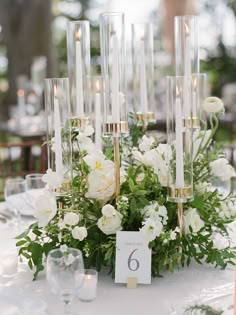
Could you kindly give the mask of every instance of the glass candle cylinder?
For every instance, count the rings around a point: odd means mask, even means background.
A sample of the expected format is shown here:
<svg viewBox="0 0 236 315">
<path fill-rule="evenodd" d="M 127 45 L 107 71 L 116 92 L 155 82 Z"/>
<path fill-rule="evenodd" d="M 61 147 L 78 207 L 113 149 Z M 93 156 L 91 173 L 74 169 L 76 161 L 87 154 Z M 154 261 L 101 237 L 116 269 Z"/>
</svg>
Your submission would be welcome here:
<svg viewBox="0 0 236 315">
<path fill-rule="evenodd" d="M 90 269 L 85 269 L 84 279 L 83 284 L 80 290 L 79 291 L 79 298 L 83 301 L 88 302 L 92 301 L 96 299 L 97 286 L 98 274 L 96 270 Z"/>
<path fill-rule="evenodd" d="M 90 92 L 91 112 L 91 119 L 94 126 L 95 134 L 95 143 L 98 149 L 102 149 L 102 107 L 101 109 L 102 101 L 102 88 L 103 82 L 101 76 L 92 76 L 86 80 L 89 82 L 90 88 Z"/>
<path fill-rule="evenodd" d="M 47 140 L 48 148 L 47 152 L 48 156 L 48 167 L 54 171 L 63 179 L 67 179 L 71 178 L 71 158 L 70 115 L 69 85 L 68 78 L 54 78 L 52 79 L 45 79 L 45 101 L 47 120 Z"/>
<path fill-rule="evenodd" d="M 179 77 L 167 77 L 167 140 L 172 152 L 171 156 L 168 162 L 168 200 L 171 201 L 180 203 L 190 201 L 193 197 L 193 182 L 192 159 L 192 128 L 185 128 L 183 116 L 184 94 L 184 84 L 185 77 Z M 191 81 L 191 77 L 187 77 L 188 81 Z"/>
<path fill-rule="evenodd" d="M 131 25 L 132 29 L 132 57 L 133 79 L 133 102 L 136 115 L 138 121 L 143 121 L 145 122 L 154 121 L 154 77 L 153 54 L 153 29 L 152 24 L 148 23 L 135 23 Z"/>
<path fill-rule="evenodd" d="M 128 131 L 128 114 L 126 102 L 126 87 L 125 64 L 125 42 L 124 19 L 124 13 L 104 13 L 100 15 L 100 32 L 101 54 L 101 62 L 102 78 L 104 83 L 102 87 L 103 105 L 103 132 L 104 136 L 113 136 L 113 137 L 125 135 Z"/>
<path fill-rule="evenodd" d="M 203 102 L 207 96 L 207 77 L 206 73 L 195 73 L 193 74 L 192 75 L 192 110 L 193 108 L 192 117 L 194 119 L 192 120 L 201 118 L 202 114 L 201 115 L 202 106 Z"/>
<path fill-rule="evenodd" d="M 193 73 L 198 73 L 199 71 L 198 43 L 198 16 L 176 16 L 174 21 L 175 41 L 175 56 L 176 76 L 189 76 Z"/>
<path fill-rule="evenodd" d="M 68 69 L 70 88 L 71 112 L 73 117 L 78 119 L 82 125 L 87 121 L 90 115 L 89 100 L 89 93 L 86 82 L 86 77 L 90 75 L 90 25 L 88 21 L 70 21 L 67 25 L 67 53 Z"/>
</svg>

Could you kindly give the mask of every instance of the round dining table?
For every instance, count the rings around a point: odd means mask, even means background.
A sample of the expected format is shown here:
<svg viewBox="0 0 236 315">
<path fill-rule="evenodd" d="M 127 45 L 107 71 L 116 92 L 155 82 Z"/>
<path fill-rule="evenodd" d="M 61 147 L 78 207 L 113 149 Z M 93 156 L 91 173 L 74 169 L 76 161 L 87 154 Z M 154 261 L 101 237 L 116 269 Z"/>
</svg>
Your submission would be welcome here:
<svg viewBox="0 0 236 315">
<path fill-rule="evenodd" d="M 73 314 L 86 315 L 140 315 L 151 314 L 160 315 L 179 314 L 174 311 L 193 297 L 199 295 L 203 290 L 219 288 L 232 284 L 234 280 L 234 266 L 229 266 L 224 271 L 211 265 L 202 265 L 192 262 L 189 267 L 181 268 L 172 273 L 167 271 L 163 273 L 163 277 L 152 279 L 151 285 L 143 285 L 139 284 L 136 289 L 128 289 L 125 284 L 115 284 L 113 278 L 108 274 L 106 269 L 99 272 L 98 279 L 97 295 L 95 300 L 88 302 L 81 301 L 77 298 L 74 299 L 72 306 Z M 31 301 L 31 311 L 25 313 L 19 312 L 12 312 L 8 315 L 63 315 L 63 302 L 50 291 L 44 271 L 40 273 L 36 281 L 33 281 L 33 273 L 28 267 L 26 262 L 20 262 L 16 257 L 17 250 L 15 246 L 15 238 L 18 229 L 11 224 L 0 219 L 0 315 L 7 315 L 6 305 L 17 305 L 25 301 Z M 236 221 L 230 225 L 229 230 L 232 240 L 236 242 Z M 33 217 L 24 218 L 23 223 L 24 227 L 30 222 L 34 221 Z M 5 203 L 0 203 L 0 214 L 5 205 Z"/>
</svg>

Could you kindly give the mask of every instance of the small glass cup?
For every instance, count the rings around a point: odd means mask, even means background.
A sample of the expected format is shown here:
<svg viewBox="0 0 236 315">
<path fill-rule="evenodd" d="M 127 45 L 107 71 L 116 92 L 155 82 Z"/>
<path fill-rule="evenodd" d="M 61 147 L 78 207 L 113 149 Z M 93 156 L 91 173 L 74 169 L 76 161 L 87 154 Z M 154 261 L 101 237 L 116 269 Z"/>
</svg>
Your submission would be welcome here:
<svg viewBox="0 0 236 315">
<path fill-rule="evenodd" d="M 92 269 L 85 269 L 84 280 L 83 284 L 79 292 L 79 299 L 85 302 L 90 302 L 96 299 L 97 285 L 98 276 L 98 272 L 96 270 Z"/>
</svg>

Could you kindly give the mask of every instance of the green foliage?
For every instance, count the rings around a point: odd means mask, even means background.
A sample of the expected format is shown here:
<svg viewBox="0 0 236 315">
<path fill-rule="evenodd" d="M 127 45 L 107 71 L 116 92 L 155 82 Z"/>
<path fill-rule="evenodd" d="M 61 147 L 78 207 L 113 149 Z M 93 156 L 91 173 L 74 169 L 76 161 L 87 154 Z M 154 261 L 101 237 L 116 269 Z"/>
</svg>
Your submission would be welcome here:
<svg viewBox="0 0 236 315">
<path fill-rule="evenodd" d="M 193 314 L 190 312 L 199 311 L 204 315 L 219 315 L 223 314 L 223 312 L 222 310 L 218 310 L 208 305 L 202 304 L 196 304 L 196 305 L 188 307 L 185 312 L 184 314 Z"/>
</svg>

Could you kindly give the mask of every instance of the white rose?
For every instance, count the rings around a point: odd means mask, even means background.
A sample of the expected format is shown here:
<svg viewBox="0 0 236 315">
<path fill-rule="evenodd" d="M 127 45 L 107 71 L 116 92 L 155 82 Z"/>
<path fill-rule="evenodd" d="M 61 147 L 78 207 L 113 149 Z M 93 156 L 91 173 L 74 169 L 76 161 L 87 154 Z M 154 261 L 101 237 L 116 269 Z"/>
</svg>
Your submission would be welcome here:
<svg viewBox="0 0 236 315">
<path fill-rule="evenodd" d="M 140 151 L 146 152 L 150 150 L 155 141 L 153 137 L 148 138 L 145 134 L 142 138 L 140 143 L 139 146 Z"/>
<path fill-rule="evenodd" d="M 77 226 L 73 228 L 72 231 L 72 235 L 74 239 L 78 239 L 78 240 L 82 241 L 86 238 L 88 233 L 87 234 L 87 229 L 84 227 L 79 227 Z"/>
<path fill-rule="evenodd" d="M 48 184 L 48 186 L 52 189 L 60 188 L 62 184 L 62 178 L 55 172 L 54 172 L 50 169 L 48 169 L 44 175 L 42 177 L 42 181 Z"/>
<path fill-rule="evenodd" d="M 190 231 L 189 227 L 191 226 L 193 233 L 197 233 L 204 225 L 204 223 L 202 219 L 200 217 L 198 213 L 196 208 L 190 208 L 184 213 L 183 218 L 183 227 L 186 234 L 189 234 L 190 232 Z"/>
<path fill-rule="evenodd" d="M 115 215 L 116 214 L 116 210 L 112 205 L 108 204 L 104 206 L 103 205 L 102 212 L 103 216 L 107 217 L 111 217 Z"/>
<path fill-rule="evenodd" d="M 103 233 L 107 235 L 114 234 L 118 231 L 122 230 L 122 228 L 121 224 L 123 216 L 120 212 L 116 211 L 116 212 L 113 216 L 109 217 L 103 216 L 99 219 L 97 224 L 99 228 Z"/>
<path fill-rule="evenodd" d="M 224 107 L 222 100 L 217 97 L 209 97 L 205 99 L 202 105 L 203 109 L 204 110 L 209 113 L 216 113 L 220 111 L 223 111 Z"/>
<path fill-rule="evenodd" d="M 144 225 L 143 226 L 140 230 L 140 231 L 143 235 L 146 240 L 147 241 L 149 242 L 155 240 L 161 233 L 163 229 L 163 228 L 162 224 L 158 221 L 155 221 L 150 218 L 148 218 L 148 219 L 144 221 Z"/>
<path fill-rule="evenodd" d="M 229 180 L 232 177 L 236 176 L 235 170 L 232 165 L 230 165 L 227 159 L 223 158 L 220 158 L 216 160 L 211 162 L 210 163 L 211 172 L 213 176 L 217 177 L 223 181 Z"/>
<path fill-rule="evenodd" d="M 57 207 L 56 200 L 54 196 L 48 192 L 45 192 L 45 194 L 38 197 L 35 202 L 36 209 L 35 214 L 35 216 L 38 221 L 38 226 L 40 227 L 44 227 L 53 219 L 57 212 Z"/>
<path fill-rule="evenodd" d="M 64 217 L 64 223 L 67 225 L 73 226 L 78 224 L 79 222 L 79 215 L 75 213 L 71 212 L 70 213 L 66 213 Z"/>
<path fill-rule="evenodd" d="M 215 232 L 215 234 L 214 232 L 211 238 L 213 242 L 213 247 L 219 250 L 222 250 L 229 247 L 229 245 L 230 245 L 228 240 L 223 236 L 219 233 Z"/>
</svg>

